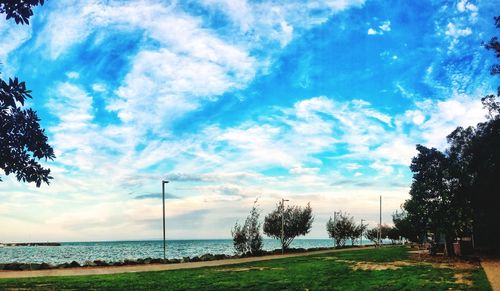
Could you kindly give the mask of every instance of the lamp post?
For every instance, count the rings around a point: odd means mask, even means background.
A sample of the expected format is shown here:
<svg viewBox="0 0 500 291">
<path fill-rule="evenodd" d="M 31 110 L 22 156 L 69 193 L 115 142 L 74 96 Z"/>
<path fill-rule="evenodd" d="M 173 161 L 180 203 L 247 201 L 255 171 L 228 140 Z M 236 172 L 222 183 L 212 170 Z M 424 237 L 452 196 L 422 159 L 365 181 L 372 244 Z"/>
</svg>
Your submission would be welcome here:
<svg viewBox="0 0 500 291">
<path fill-rule="evenodd" d="M 165 184 L 169 183 L 170 182 L 166 180 L 162 180 L 162 190 L 163 208 L 163 251 L 164 263 L 166 259 L 166 247 L 165 228 Z"/>
<path fill-rule="evenodd" d="M 284 206 L 284 202 L 290 201 L 289 200 L 282 198 L 282 217 L 281 234 L 282 252 L 282 256 L 284 253 L 284 210 L 285 212 Z"/>
<path fill-rule="evenodd" d="M 366 220 L 362 219 L 361 220 L 361 226 L 360 224 L 361 230 L 360 245 L 361 246 L 363 246 L 362 240 L 363 236 L 363 222 Z"/>
</svg>

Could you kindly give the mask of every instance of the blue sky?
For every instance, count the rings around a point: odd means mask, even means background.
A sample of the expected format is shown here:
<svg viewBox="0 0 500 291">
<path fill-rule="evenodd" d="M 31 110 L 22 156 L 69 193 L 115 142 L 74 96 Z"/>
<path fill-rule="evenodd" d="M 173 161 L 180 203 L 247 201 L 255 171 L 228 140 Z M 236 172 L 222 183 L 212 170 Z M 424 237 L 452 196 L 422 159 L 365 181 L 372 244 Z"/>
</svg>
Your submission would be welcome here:
<svg viewBox="0 0 500 291">
<path fill-rule="evenodd" d="M 235 221 L 244 219 L 257 196 L 264 215 L 284 196 L 294 204 L 304 205 L 310 201 L 316 218 L 309 238 L 326 238 L 325 223 L 334 211 L 342 210 L 375 226 L 378 214 L 378 195 L 384 196 L 383 220 L 390 223 L 392 214 L 408 196 L 411 174 L 408 168 L 417 143 L 444 149 L 446 144 L 445 136 L 457 126 L 474 125 L 485 118 L 479 98 L 494 90 L 494 80 L 487 74 L 494 57 L 480 45 L 494 35 L 495 1 L 372 1 L 368 0 L 290 1 L 203 0 L 199 1 L 65 1 L 50 1 L 36 9 L 30 26 L 16 26 L 13 22 L 0 21 L 0 37 L 10 40 L 0 43 L 1 72 L 4 77 L 15 76 L 26 81 L 34 96 L 28 105 L 37 110 L 58 158 L 46 164 L 53 170 L 54 182 L 39 189 L 6 176 L 0 186 L 0 241 L 152 239 L 161 237 L 161 178 L 169 178 L 167 210 L 167 238 L 227 238 Z"/>
</svg>

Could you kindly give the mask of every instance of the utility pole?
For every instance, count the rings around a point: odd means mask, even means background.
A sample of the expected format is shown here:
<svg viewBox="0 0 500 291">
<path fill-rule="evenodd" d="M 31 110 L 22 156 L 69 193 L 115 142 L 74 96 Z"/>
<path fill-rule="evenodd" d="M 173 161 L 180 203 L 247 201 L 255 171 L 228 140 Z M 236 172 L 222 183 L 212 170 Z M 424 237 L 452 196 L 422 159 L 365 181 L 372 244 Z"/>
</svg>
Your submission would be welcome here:
<svg viewBox="0 0 500 291">
<path fill-rule="evenodd" d="M 163 180 L 162 181 L 162 190 L 163 208 L 163 250 L 164 264 L 166 260 L 166 244 L 165 225 L 165 184 L 169 183 L 169 181 Z"/>
<path fill-rule="evenodd" d="M 379 221 L 379 233 L 378 242 L 380 247 L 381 245 L 381 236 L 382 234 L 381 232 L 382 228 L 381 230 L 382 224 L 382 197 L 380 194 L 380 204 Z"/>
<path fill-rule="evenodd" d="M 284 203 L 286 201 L 290 201 L 283 198 L 282 199 L 282 217 L 281 234 L 282 251 L 282 256 L 284 253 L 284 210 L 285 212 Z"/>
</svg>

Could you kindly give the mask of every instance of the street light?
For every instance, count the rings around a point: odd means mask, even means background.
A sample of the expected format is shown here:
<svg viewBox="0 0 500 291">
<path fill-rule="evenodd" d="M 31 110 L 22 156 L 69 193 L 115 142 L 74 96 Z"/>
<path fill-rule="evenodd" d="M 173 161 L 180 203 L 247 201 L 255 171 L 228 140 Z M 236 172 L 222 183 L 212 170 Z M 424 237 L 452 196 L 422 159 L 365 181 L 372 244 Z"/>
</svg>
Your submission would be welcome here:
<svg viewBox="0 0 500 291">
<path fill-rule="evenodd" d="M 288 202 L 289 200 L 282 198 L 282 220 L 281 235 L 282 251 L 282 256 L 284 253 L 284 209 L 284 202 Z"/>
<path fill-rule="evenodd" d="M 163 180 L 162 181 L 162 189 L 163 207 L 163 252 L 164 262 L 165 264 L 166 256 L 166 248 L 165 229 L 165 184 L 169 183 L 169 181 Z"/>
<path fill-rule="evenodd" d="M 361 230 L 360 245 L 361 246 L 363 246 L 362 240 L 363 236 L 363 222 L 366 220 L 362 219 L 361 220 L 361 226 L 360 224 Z"/>
</svg>

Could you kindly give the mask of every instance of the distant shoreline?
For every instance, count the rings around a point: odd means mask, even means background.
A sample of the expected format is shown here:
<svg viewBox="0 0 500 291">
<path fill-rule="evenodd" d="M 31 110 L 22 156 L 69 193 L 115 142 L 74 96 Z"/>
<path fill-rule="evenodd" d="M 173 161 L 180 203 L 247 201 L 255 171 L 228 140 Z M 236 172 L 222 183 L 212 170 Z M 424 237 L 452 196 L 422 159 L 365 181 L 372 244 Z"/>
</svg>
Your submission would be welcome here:
<svg viewBox="0 0 500 291">
<path fill-rule="evenodd" d="M 53 242 L 33 242 L 29 243 L 0 243 L 0 247 L 11 247 L 28 246 L 61 246 L 61 243 Z"/>
</svg>

